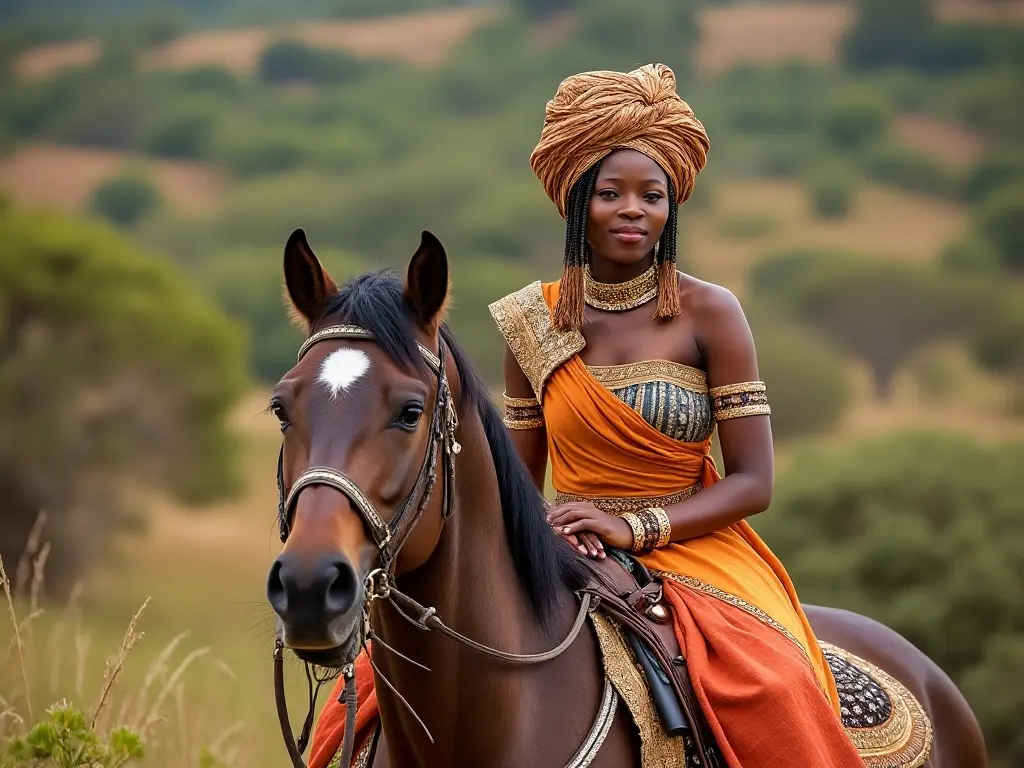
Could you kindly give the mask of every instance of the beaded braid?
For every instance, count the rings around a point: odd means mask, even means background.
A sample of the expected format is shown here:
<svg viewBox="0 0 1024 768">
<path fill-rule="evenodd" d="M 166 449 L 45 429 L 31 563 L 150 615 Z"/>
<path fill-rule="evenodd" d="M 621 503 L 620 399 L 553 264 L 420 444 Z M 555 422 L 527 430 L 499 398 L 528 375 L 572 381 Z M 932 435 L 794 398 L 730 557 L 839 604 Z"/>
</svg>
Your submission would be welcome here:
<svg viewBox="0 0 1024 768">
<path fill-rule="evenodd" d="M 678 293 L 678 282 L 676 274 L 678 231 L 678 208 L 676 193 L 672 180 L 668 178 L 669 214 L 655 254 L 655 262 L 658 266 L 659 276 L 657 309 L 654 316 L 655 320 L 670 320 L 678 316 L 681 310 Z"/>
<path fill-rule="evenodd" d="M 586 233 L 589 208 L 600 166 L 599 162 L 590 167 L 571 188 L 566 205 L 566 232 L 563 273 L 560 284 L 559 299 L 554 309 L 552 323 L 559 330 L 577 330 L 582 326 L 584 318 L 585 296 L 584 270 L 590 260 L 590 249 L 586 239 Z M 658 320 L 672 319 L 680 313 L 676 272 L 678 227 L 678 206 L 673 182 L 668 178 L 669 215 L 655 253 L 655 262 L 659 270 L 658 303 L 654 318 Z"/>
<path fill-rule="evenodd" d="M 596 183 L 600 163 L 594 163 L 570 189 L 566 209 L 566 233 L 563 274 L 560 284 L 559 299 L 554 310 L 553 325 L 562 330 L 577 330 L 582 326 L 584 317 L 584 270 L 590 259 L 590 252 L 586 237 L 587 222 L 590 203 Z"/>
</svg>

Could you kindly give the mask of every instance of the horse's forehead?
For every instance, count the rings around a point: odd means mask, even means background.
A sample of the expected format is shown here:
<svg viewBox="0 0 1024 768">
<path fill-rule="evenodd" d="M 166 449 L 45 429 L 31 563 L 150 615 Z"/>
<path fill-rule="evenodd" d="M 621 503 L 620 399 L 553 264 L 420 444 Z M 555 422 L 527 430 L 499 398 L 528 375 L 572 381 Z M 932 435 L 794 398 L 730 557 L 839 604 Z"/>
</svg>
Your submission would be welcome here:
<svg viewBox="0 0 1024 768">
<path fill-rule="evenodd" d="M 350 388 L 366 376 L 371 367 L 371 359 L 369 354 L 361 349 L 346 347 L 330 351 L 319 363 L 318 370 L 317 383 L 325 387 L 332 400 L 337 398 L 339 394 Z"/>
</svg>

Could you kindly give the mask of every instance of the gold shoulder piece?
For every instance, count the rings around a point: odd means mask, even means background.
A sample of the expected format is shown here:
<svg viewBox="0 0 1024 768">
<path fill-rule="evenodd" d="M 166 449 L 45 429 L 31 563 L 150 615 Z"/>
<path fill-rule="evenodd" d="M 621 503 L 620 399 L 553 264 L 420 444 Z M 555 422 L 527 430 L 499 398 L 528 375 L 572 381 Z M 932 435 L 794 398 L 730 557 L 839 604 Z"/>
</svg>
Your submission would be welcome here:
<svg viewBox="0 0 1024 768">
<path fill-rule="evenodd" d="M 550 375 L 562 364 L 585 347 L 584 336 L 578 331 L 562 331 L 551 327 L 551 315 L 543 295 L 540 280 L 535 282 L 489 305 L 489 309 L 498 327 L 531 385 L 539 402 L 543 402 L 543 387 Z"/>
</svg>

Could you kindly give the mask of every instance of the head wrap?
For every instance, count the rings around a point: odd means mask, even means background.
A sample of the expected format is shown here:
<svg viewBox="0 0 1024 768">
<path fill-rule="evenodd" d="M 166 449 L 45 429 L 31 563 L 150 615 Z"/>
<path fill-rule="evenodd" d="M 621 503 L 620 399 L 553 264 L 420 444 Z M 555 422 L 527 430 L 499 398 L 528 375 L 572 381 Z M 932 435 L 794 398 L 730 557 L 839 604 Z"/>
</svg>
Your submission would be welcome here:
<svg viewBox="0 0 1024 768">
<path fill-rule="evenodd" d="M 561 215 L 565 218 L 569 192 L 586 170 L 614 149 L 629 148 L 642 152 L 657 162 L 673 182 L 678 204 L 685 202 L 692 193 L 696 177 L 705 164 L 710 145 L 704 126 L 696 119 L 693 109 L 676 94 L 676 80 L 673 71 L 664 64 L 650 64 L 630 72 L 594 71 L 577 74 L 564 80 L 547 106 L 540 139 L 530 158 L 531 167 Z"/>
</svg>

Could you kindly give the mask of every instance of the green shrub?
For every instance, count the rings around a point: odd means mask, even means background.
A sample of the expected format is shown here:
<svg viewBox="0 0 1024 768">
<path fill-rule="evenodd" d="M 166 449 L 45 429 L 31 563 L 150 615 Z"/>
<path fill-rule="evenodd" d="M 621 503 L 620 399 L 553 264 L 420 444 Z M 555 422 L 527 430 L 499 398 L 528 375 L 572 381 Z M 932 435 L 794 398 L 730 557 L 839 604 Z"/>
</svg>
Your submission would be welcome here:
<svg viewBox="0 0 1024 768">
<path fill-rule="evenodd" d="M 363 69 L 363 65 L 360 60 L 343 51 L 325 49 L 307 45 L 301 42 L 285 40 L 269 44 L 261 55 L 258 67 L 258 75 L 261 82 L 268 84 L 278 84 L 292 82 L 308 82 L 320 84 L 348 82 L 358 76 Z"/>
<path fill-rule="evenodd" d="M 996 189 L 1015 183 L 1024 183 L 1024 151 L 1017 147 L 1007 146 L 990 151 L 969 171 L 963 183 L 962 196 L 967 202 L 976 203 L 988 196 Z"/>
<path fill-rule="evenodd" d="M 91 211 L 120 226 L 131 226 L 162 203 L 162 196 L 154 185 L 146 178 L 133 172 L 110 179 L 100 184 L 92 193 L 89 205 Z"/>
<path fill-rule="evenodd" d="M 1019 599 L 1020 572 L 1024 571 L 1024 445 L 1020 441 L 985 445 L 958 431 L 916 433 L 808 446 L 793 457 L 787 469 L 779 474 L 770 511 L 751 519 L 753 526 L 784 563 L 804 603 L 833 606 L 865 614 L 896 630 L 924 652 L 964 691 L 979 719 L 993 767 L 1024 765 L 1024 745 L 1019 728 L 1022 699 L 1019 686 L 1005 684 L 1022 669 L 1021 627 L 1024 623 L 1024 602 Z"/>
<path fill-rule="evenodd" d="M 845 359 L 826 343 L 804 330 L 779 322 L 761 322 L 751 319 L 757 348 L 759 375 L 766 383 L 772 410 L 771 421 L 773 434 L 777 442 L 827 433 L 837 427 L 849 408 L 852 398 L 852 388 Z"/>
<path fill-rule="evenodd" d="M 975 216 L 975 225 L 980 235 L 990 241 L 999 252 L 1006 267 L 1017 272 L 1024 272 L 1024 183 L 1018 183 L 998 189 L 978 207 Z"/>
<path fill-rule="evenodd" d="M 883 142 L 867 152 L 864 158 L 864 171 L 866 176 L 889 185 L 915 193 L 933 195 L 946 198 L 955 197 L 961 182 L 957 174 L 937 161 L 932 156 L 894 142 Z"/>
<path fill-rule="evenodd" d="M 842 56 L 848 67 L 855 70 L 883 69 L 916 63 L 926 47 L 934 26 L 931 0 L 856 0 L 857 22 L 848 29 L 842 43 Z"/>
<path fill-rule="evenodd" d="M 1004 266 L 1001 256 L 997 248 L 990 242 L 976 233 L 970 233 L 955 239 L 944 248 L 940 256 L 940 263 L 946 268 L 954 272 L 977 275 L 996 274 L 1003 270 Z"/>
<path fill-rule="evenodd" d="M 222 110 L 219 106 L 209 103 L 189 101 L 185 102 L 174 102 L 155 116 L 143 139 L 143 145 L 147 152 L 157 156 L 186 159 L 198 159 L 205 155 L 218 123 Z"/>
<path fill-rule="evenodd" d="M 819 164 L 809 172 L 806 185 L 812 211 L 816 217 L 824 219 L 836 219 L 845 218 L 849 213 L 855 201 L 858 183 L 855 173 L 845 164 L 833 161 L 826 161 Z"/>
<path fill-rule="evenodd" d="M 831 99 L 822 118 L 822 126 L 826 140 L 837 149 L 845 151 L 853 151 L 858 150 L 876 141 L 886 133 L 892 120 L 892 109 L 884 94 L 876 88 L 867 86 L 847 86 Z"/>
</svg>

